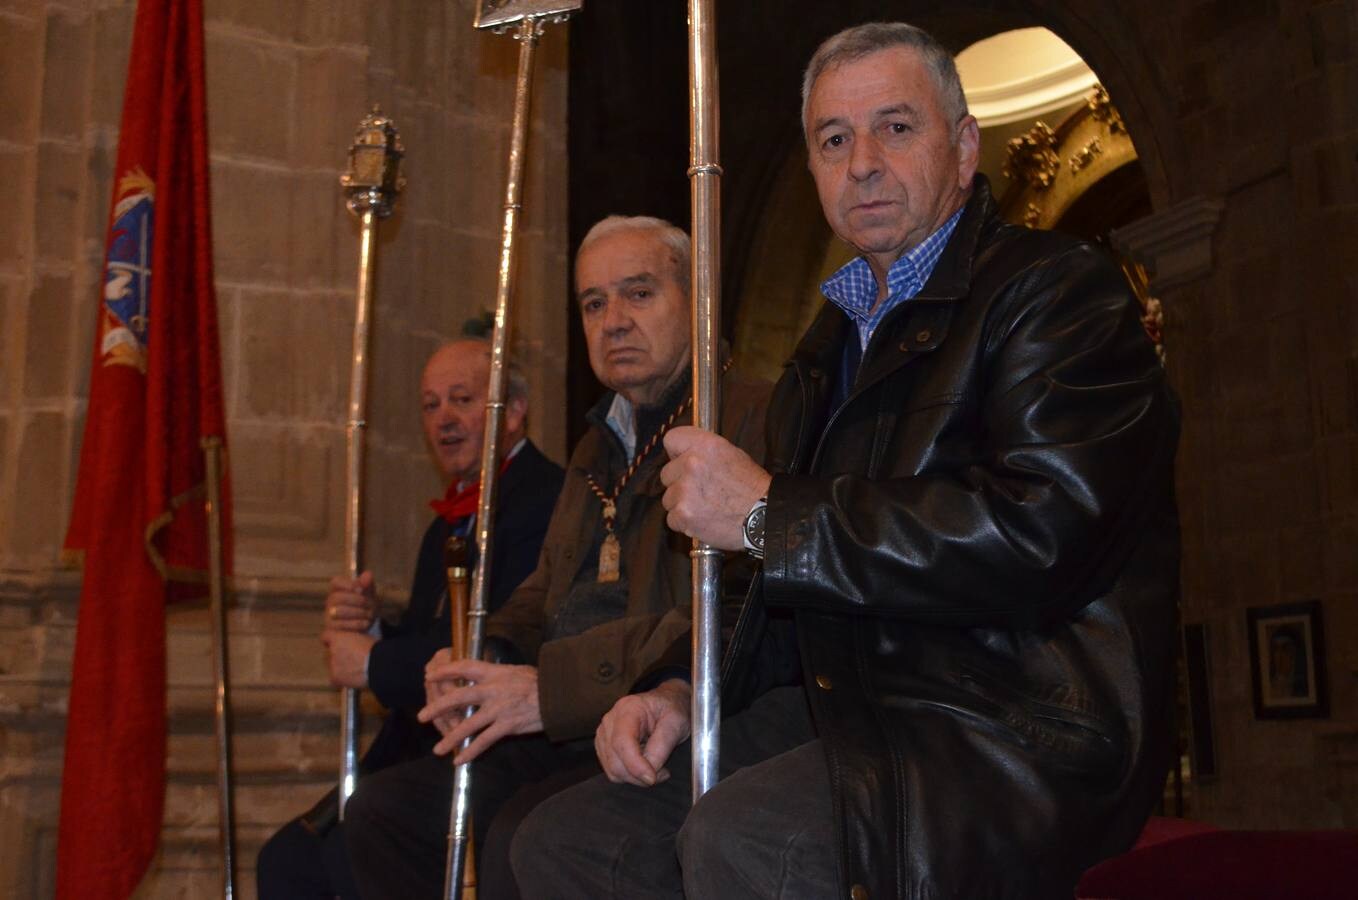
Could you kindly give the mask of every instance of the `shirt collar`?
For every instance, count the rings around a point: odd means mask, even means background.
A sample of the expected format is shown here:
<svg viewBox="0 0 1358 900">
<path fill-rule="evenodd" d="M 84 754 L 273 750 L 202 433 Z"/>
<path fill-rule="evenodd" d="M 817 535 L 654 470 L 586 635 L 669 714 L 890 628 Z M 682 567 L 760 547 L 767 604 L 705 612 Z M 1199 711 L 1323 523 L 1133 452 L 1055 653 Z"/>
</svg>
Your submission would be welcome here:
<svg viewBox="0 0 1358 900">
<path fill-rule="evenodd" d="M 635 454 L 636 438 L 636 419 L 634 406 L 620 393 L 615 393 L 605 417 L 605 422 L 621 441 L 626 451 L 626 457 L 629 461 Z"/>
<path fill-rule="evenodd" d="M 527 436 L 519 439 L 509 451 L 503 457 L 502 465 L 507 467 L 508 461 L 516 457 L 526 444 Z M 479 476 L 475 479 L 461 479 L 457 481 L 454 487 L 454 491 L 463 491 L 479 481 Z"/>
<path fill-rule="evenodd" d="M 881 303 L 877 303 L 878 286 L 871 266 L 863 256 L 857 257 L 831 275 L 820 287 L 823 295 L 853 319 L 858 327 L 861 345 L 864 350 L 872 333 L 889 312 L 902 302 L 919 294 L 929 279 L 966 206 L 960 208 L 941 226 L 918 245 L 905 253 L 892 264 L 887 273 L 887 295 Z"/>
</svg>

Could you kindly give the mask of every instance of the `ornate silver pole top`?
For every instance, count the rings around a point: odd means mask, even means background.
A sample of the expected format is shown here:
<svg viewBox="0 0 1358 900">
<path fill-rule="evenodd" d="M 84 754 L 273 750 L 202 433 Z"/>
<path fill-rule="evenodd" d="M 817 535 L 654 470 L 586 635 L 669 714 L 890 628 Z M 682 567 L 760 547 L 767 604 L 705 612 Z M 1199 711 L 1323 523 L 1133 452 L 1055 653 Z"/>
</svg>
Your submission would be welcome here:
<svg viewBox="0 0 1358 900">
<path fill-rule="evenodd" d="M 565 22 L 571 14 L 581 9 L 583 0 L 480 0 L 474 24 L 477 29 L 490 29 L 498 33 L 507 30 L 509 26 L 531 19 L 544 20 L 552 24 Z"/>
<path fill-rule="evenodd" d="M 359 124 L 349 154 L 347 172 L 340 178 L 349 210 L 357 216 L 371 210 L 379 217 L 389 217 L 396 197 L 405 186 L 405 179 L 401 171 L 404 149 L 393 121 L 383 115 L 377 105 Z"/>
</svg>

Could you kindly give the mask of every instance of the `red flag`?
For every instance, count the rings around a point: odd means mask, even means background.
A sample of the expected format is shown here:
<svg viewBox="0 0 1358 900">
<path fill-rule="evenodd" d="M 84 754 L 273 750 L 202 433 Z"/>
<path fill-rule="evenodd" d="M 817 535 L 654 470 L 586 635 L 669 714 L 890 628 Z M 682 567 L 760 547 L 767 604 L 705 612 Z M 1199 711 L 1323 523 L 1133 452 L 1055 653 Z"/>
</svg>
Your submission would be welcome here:
<svg viewBox="0 0 1358 900">
<path fill-rule="evenodd" d="M 84 570 L 68 716 L 59 831 L 57 896 L 61 898 L 127 898 L 142 879 L 155 853 L 162 822 L 166 747 L 165 606 L 177 582 L 199 581 L 193 592 L 202 595 L 207 558 L 202 438 L 225 435 L 212 269 L 201 0 L 140 0 L 136 16 L 116 167 L 85 430 L 67 549 L 83 554 Z M 230 535 L 228 492 L 223 488 L 223 535 Z"/>
</svg>

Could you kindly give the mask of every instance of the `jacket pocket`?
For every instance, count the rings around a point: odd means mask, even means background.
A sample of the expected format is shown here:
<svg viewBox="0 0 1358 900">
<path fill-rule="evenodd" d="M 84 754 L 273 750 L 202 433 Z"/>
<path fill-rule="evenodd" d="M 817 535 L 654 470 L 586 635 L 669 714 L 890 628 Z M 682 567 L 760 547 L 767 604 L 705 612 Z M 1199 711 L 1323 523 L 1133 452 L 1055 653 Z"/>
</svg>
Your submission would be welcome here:
<svg viewBox="0 0 1358 900">
<path fill-rule="evenodd" d="M 909 403 L 898 408 L 897 413 L 902 416 L 909 415 L 942 406 L 960 406 L 966 398 L 965 392 L 958 390 L 950 390 L 929 395 L 911 398 Z M 890 398 L 885 402 L 890 403 Z"/>
<path fill-rule="evenodd" d="M 1099 780 L 1118 777 L 1125 759 L 1125 737 L 1121 728 L 1089 710 L 1038 699 L 1039 692 L 1023 690 L 1021 686 L 1001 681 L 995 677 L 968 667 L 958 673 L 958 687 L 979 702 L 982 715 L 1011 732 L 1042 761 L 1077 776 Z"/>
</svg>

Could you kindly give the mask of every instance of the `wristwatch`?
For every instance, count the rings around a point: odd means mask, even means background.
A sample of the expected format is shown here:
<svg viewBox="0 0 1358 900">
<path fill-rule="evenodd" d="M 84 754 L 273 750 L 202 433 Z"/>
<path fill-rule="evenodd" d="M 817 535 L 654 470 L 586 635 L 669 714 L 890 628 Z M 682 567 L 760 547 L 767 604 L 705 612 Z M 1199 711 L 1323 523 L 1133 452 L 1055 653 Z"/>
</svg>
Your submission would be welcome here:
<svg viewBox="0 0 1358 900">
<path fill-rule="evenodd" d="M 743 538 L 745 550 L 755 559 L 763 559 L 765 548 L 765 524 L 767 505 L 767 496 L 759 498 L 753 505 L 744 520 L 743 531 Z"/>
</svg>

